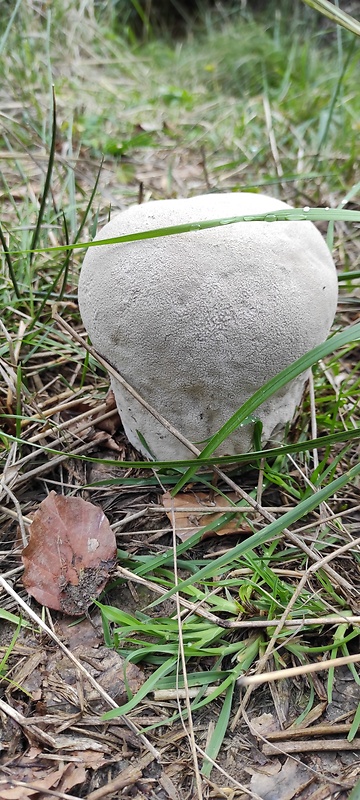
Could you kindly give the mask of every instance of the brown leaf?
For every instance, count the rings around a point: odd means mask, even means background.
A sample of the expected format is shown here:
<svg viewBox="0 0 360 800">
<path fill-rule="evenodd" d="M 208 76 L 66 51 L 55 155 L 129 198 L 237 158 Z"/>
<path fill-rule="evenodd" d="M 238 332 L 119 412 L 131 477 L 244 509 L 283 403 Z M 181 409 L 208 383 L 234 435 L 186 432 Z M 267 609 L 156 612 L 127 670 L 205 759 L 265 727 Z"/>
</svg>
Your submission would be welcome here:
<svg viewBox="0 0 360 800">
<path fill-rule="evenodd" d="M 101 422 L 97 422 L 97 418 L 95 415 L 94 422 L 95 427 L 108 432 L 112 436 L 121 426 L 121 419 L 119 413 L 117 412 L 110 418 Z M 106 413 L 113 410 L 116 411 L 117 409 L 115 398 L 113 391 L 110 388 L 105 399 L 106 407 L 106 411 L 102 413 Z"/>
<path fill-rule="evenodd" d="M 31 797 L 35 800 L 39 797 L 43 797 L 47 789 L 57 789 L 66 792 L 73 787 L 85 781 L 86 775 L 84 767 L 71 764 L 60 764 L 58 768 L 48 767 L 40 767 L 35 765 L 24 755 L 21 764 L 11 765 L 9 777 L 0 780 L 0 800 L 25 800 L 25 798 Z"/>
<path fill-rule="evenodd" d="M 108 758 L 110 757 L 105 758 L 104 753 L 95 751 L 91 749 L 83 750 L 76 750 L 78 749 L 72 751 L 72 755 L 80 760 L 86 769 L 90 769 L 95 772 L 111 762 L 112 760 L 117 761 L 119 756 L 113 752 L 113 759 Z"/>
<path fill-rule="evenodd" d="M 84 765 L 76 765 L 73 763 L 68 763 L 61 777 L 58 785 L 57 790 L 63 793 L 69 793 L 73 787 L 80 784 L 83 785 L 86 779 L 86 773 Z"/>
<path fill-rule="evenodd" d="M 265 800 L 291 800 L 301 792 L 313 779 L 312 773 L 307 769 L 306 765 L 288 758 L 278 773 L 274 775 L 254 774 L 250 783 L 250 788 Z"/>
<path fill-rule="evenodd" d="M 62 611 L 72 616 L 82 615 L 92 601 L 103 589 L 116 560 L 116 540 L 110 525 L 101 508 L 80 498 L 57 495 L 53 490 L 40 505 L 30 526 L 30 542 L 23 551 L 22 558 L 25 567 L 23 581 L 28 592 L 40 603 L 53 609 Z"/>
<path fill-rule="evenodd" d="M 65 410 L 62 415 L 65 420 L 72 420 L 74 416 L 87 413 L 87 420 L 89 424 L 88 428 L 83 429 L 84 419 L 72 424 L 72 431 L 76 432 L 79 427 L 82 437 L 90 433 L 92 429 L 104 430 L 112 436 L 121 426 L 121 420 L 117 408 L 115 398 L 113 391 L 110 388 L 105 398 L 105 411 L 103 408 L 99 413 L 98 406 L 98 402 L 90 398 L 84 400 L 80 398 L 77 404 L 72 406 L 70 410 Z M 107 419 L 97 422 L 104 414 L 114 412 L 112 416 Z"/>
<path fill-rule="evenodd" d="M 162 502 L 169 520 L 173 523 L 173 510 L 175 518 L 175 533 L 183 541 L 189 538 L 201 528 L 219 519 L 224 512 L 215 513 L 217 506 L 223 507 L 228 506 L 231 511 L 231 503 L 239 500 L 234 493 L 229 493 L 226 498 L 219 496 L 213 498 L 207 493 L 203 492 L 179 493 L 174 497 L 167 491 L 162 497 Z M 217 535 L 222 536 L 232 534 L 247 534 L 252 532 L 248 524 L 240 522 L 240 515 L 237 516 L 217 530 L 208 531 L 204 534 L 203 539 Z M 207 513 L 202 509 L 214 506 L 214 513 Z M 190 510 L 176 510 L 188 508 Z"/>
<path fill-rule="evenodd" d="M 278 721 L 273 714 L 263 712 L 260 716 L 251 718 L 251 726 L 255 734 L 258 734 L 263 737 L 267 737 L 269 733 L 280 730 L 280 727 Z"/>
<path fill-rule="evenodd" d="M 164 770 L 161 775 L 159 780 L 162 787 L 166 793 L 167 796 L 173 800 L 179 800 L 179 795 L 177 790 L 173 782 L 169 776 L 168 776 Z"/>
<path fill-rule="evenodd" d="M 2 779 L 0 782 L 0 796 L 1 800 L 24 800 L 29 797 L 34 796 L 36 790 L 27 788 L 22 785 L 13 786 L 11 780 Z"/>
</svg>

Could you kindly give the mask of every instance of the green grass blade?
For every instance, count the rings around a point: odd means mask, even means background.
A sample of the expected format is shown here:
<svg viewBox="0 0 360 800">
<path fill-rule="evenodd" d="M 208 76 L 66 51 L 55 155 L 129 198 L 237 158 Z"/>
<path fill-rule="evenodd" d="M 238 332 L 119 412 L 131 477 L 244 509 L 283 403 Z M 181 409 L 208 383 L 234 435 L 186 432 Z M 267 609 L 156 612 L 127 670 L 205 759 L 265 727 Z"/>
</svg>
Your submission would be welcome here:
<svg viewBox="0 0 360 800">
<path fill-rule="evenodd" d="M 69 256 L 59 269 L 51 282 L 48 287 L 37 311 L 34 315 L 28 327 L 28 332 L 32 330 L 36 325 L 46 305 L 49 298 L 52 294 L 62 275 L 63 277 L 62 285 L 65 286 L 69 260 L 71 260 Z M 63 293 L 63 289 L 60 290 L 59 300 L 61 300 Z"/>
<path fill-rule="evenodd" d="M 57 252 L 116 244 L 162 237 L 172 235 L 203 230 L 243 222 L 257 222 L 264 221 L 269 223 L 285 221 L 346 221 L 355 223 L 360 222 L 360 212 L 346 209 L 314 208 L 307 207 L 299 209 L 282 209 L 269 213 L 245 215 L 228 218 L 200 221 L 139 232 L 86 243 L 79 243 L 16 251 L 11 251 L 11 255 L 22 255 L 26 253 L 36 253 Z"/>
<path fill-rule="evenodd" d="M 0 609 L 0 619 L 14 624 L 17 625 L 21 624 L 22 627 L 29 627 L 30 623 L 20 617 L 15 615 L 10 612 L 9 612 L 4 609 Z"/>
<path fill-rule="evenodd" d="M 336 106 L 339 93 L 350 62 L 353 55 L 356 41 L 355 37 L 349 48 L 347 56 L 340 73 L 336 82 L 331 100 L 323 133 L 322 134 L 314 161 L 315 165 L 318 161 L 319 157 L 328 136 L 331 122 Z M 332 221 L 329 225 L 333 225 Z"/>
<path fill-rule="evenodd" d="M 71 258 L 71 251 L 66 255 L 64 264 L 58 279 L 60 279 L 62 273 L 62 283 L 60 288 L 58 300 L 59 302 L 62 300 L 66 290 L 66 286 L 68 278 L 69 269 Z M 63 216 L 64 234 L 66 243 L 69 244 L 70 240 L 69 231 L 66 216 L 63 211 Z"/>
<path fill-rule="evenodd" d="M 45 180 L 44 187 L 42 194 L 40 206 L 36 223 L 31 243 L 30 254 L 31 254 L 30 263 L 32 262 L 33 254 L 38 251 L 35 249 L 39 236 L 50 189 L 50 185 L 56 150 L 56 101 L 54 87 L 53 89 L 53 98 L 52 121 L 52 132 L 50 149 Z"/>
<path fill-rule="evenodd" d="M 66 256 L 64 263 L 59 269 L 49 286 L 45 295 L 37 311 L 32 320 L 28 330 L 31 330 L 36 324 L 49 298 L 53 292 L 62 276 L 62 285 L 60 289 L 58 300 L 60 301 L 63 297 L 66 287 L 70 261 L 72 252 L 69 240 L 67 221 L 65 215 L 63 216 L 64 225 L 64 229 L 66 245 L 69 251 Z M 86 207 L 78 230 L 73 243 L 77 242 L 85 225 L 88 214 L 96 192 L 103 162 L 102 159 L 89 200 Z M 56 121 L 55 124 L 55 135 L 56 133 Z"/>
<path fill-rule="evenodd" d="M 206 751 L 207 755 L 214 761 L 216 758 L 222 745 L 228 726 L 230 716 L 235 685 L 234 682 L 228 686 L 222 708 Z M 210 761 L 205 760 L 200 773 L 206 777 L 209 777 L 213 766 Z"/>
<path fill-rule="evenodd" d="M 343 272 L 338 274 L 338 281 L 341 282 L 346 282 L 350 280 L 359 279 L 360 277 L 360 272 L 355 272 L 357 271 L 351 272 L 353 271 L 349 272 Z"/>
<path fill-rule="evenodd" d="M 348 798 L 348 800 L 360 800 L 360 779 L 353 788 Z"/>
<path fill-rule="evenodd" d="M 137 693 L 132 698 L 129 702 L 118 708 L 113 709 L 102 716 L 102 719 L 107 720 L 129 713 L 141 700 L 145 698 L 148 693 L 154 690 L 159 680 L 173 669 L 177 660 L 176 658 L 171 658 L 164 662 L 145 682 Z"/>
<path fill-rule="evenodd" d="M 89 199 L 82 216 L 81 221 L 74 240 L 74 243 L 77 243 L 84 228 L 90 211 L 92 206 L 93 201 L 96 194 L 103 165 L 104 161 L 104 156 L 103 156 L 100 163 L 95 179 L 93 187 L 91 191 Z"/>
<path fill-rule="evenodd" d="M 0 676 L 3 676 L 6 669 L 8 660 L 11 653 L 15 645 L 22 626 L 22 621 L 20 617 L 18 620 L 17 626 L 15 630 L 10 643 L 6 649 L 3 657 L 0 662 Z"/>
<path fill-rule="evenodd" d="M 216 464 L 220 466 L 226 466 L 232 464 L 252 464 L 264 459 L 272 459 L 291 453 L 301 453 L 309 451 L 315 448 L 322 448 L 333 444 L 345 442 L 349 443 L 360 438 L 360 428 L 355 428 L 351 430 L 345 430 L 301 442 L 287 444 L 277 447 L 231 456 L 211 456 L 204 458 L 190 459 L 183 459 L 175 461 L 121 461 L 121 466 L 125 468 L 144 469 L 176 469 L 180 467 L 190 467 L 195 464 L 197 468 Z M 13 435 L 2 432 L 3 439 L 23 445 L 30 446 L 52 455 L 66 455 L 70 458 L 91 463 L 101 463 L 110 466 L 119 466 L 119 461 L 114 459 L 106 459 L 90 456 L 84 456 L 74 453 L 70 453 L 41 445 Z M 91 484 L 91 486 L 99 486 L 103 485 L 110 486 L 124 483 L 122 479 L 107 479 L 103 481 L 98 481 Z M 14 419 L 17 415 L 0 414 L 0 418 Z M 20 417 L 28 420 L 32 420 L 28 417 Z"/>
<path fill-rule="evenodd" d="M 347 739 L 350 743 L 354 739 L 358 731 L 360 724 L 360 703 L 359 703 L 355 714 L 354 719 L 351 725 L 350 730 L 348 734 Z"/>
<path fill-rule="evenodd" d="M 328 0 L 303 0 L 308 6 L 322 14 L 332 21 L 335 22 L 358 36 L 360 36 L 360 22 L 350 15 L 336 6 Z"/>
<path fill-rule="evenodd" d="M 21 294 L 17 282 L 14 268 L 10 254 L 2 229 L 0 224 L 0 241 L 2 245 L 4 252 L 5 260 L 7 264 L 14 291 L 17 299 L 21 299 Z"/>
</svg>

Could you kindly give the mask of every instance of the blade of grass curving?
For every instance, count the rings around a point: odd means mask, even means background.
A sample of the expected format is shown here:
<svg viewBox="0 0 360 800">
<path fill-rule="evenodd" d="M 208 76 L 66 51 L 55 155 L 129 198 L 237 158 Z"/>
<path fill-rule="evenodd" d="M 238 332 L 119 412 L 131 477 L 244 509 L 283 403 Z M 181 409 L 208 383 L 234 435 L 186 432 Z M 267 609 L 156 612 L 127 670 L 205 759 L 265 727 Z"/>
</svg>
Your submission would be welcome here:
<svg viewBox="0 0 360 800">
<path fill-rule="evenodd" d="M 352 790 L 348 798 L 348 800 L 360 800 L 360 779 L 355 785 Z"/>
<path fill-rule="evenodd" d="M 262 642 L 262 636 L 257 636 L 244 647 L 244 643 L 240 642 L 236 643 L 225 649 L 221 649 L 221 658 L 225 658 L 227 653 L 237 653 L 241 661 L 234 668 L 221 674 L 219 678 L 224 678 L 220 684 L 213 686 L 210 692 L 204 696 L 200 686 L 197 695 L 191 703 L 191 710 L 196 711 L 210 704 L 221 697 L 225 693 L 229 687 L 233 687 L 240 676 L 249 669 L 258 655 L 260 646 Z M 181 713 L 175 713 L 168 719 L 150 726 L 143 729 L 143 731 L 153 730 L 163 724 L 172 724 L 181 717 L 187 719 L 187 712 L 185 708 Z M 176 678 L 174 673 L 170 678 L 172 688 L 176 687 Z M 143 653 L 141 659 L 136 658 L 136 661 L 140 660 L 148 654 Z M 198 654 L 202 655 L 201 649 Z M 173 643 L 176 649 L 177 644 Z M 140 652 L 141 651 L 137 651 L 137 656 Z"/>
<path fill-rule="evenodd" d="M 18 618 L 17 626 L 15 630 L 10 643 L 6 649 L 4 654 L 0 662 L 0 676 L 3 676 L 6 669 L 8 660 L 15 645 L 22 627 L 22 619 Z"/>
<path fill-rule="evenodd" d="M 0 224 L 0 239 L 4 252 L 5 260 L 7 264 L 14 291 L 18 300 L 21 296 L 17 282 L 13 265 L 9 249 L 6 242 L 2 229 Z"/>
<path fill-rule="evenodd" d="M 223 555 L 216 559 L 196 573 L 196 581 L 208 578 L 215 574 L 219 575 L 226 565 L 248 551 L 262 545 L 280 535 L 283 530 L 309 513 L 348 483 L 355 479 L 360 473 L 360 462 L 349 470 L 313 495 L 303 501 L 280 517 L 269 524 L 262 530 L 254 534 L 244 541 L 229 550 Z M 155 600 L 150 606 L 154 606 L 170 597 L 176 592 L 179 592 L 195 581 L 193 575 L 163 595 L 159 600 Z"/>
<path fill-rule="evenodd" d="M 216 465 L 223 466 L 241 464 L 252 464 L 264 459 L 272 459 L 292 453 L 301 453 L 309 451 L 315 448 L 326 447 L 333 444 L 345 442 L 349 443 L 360 438 L 360 428 L 349 429 L 300 442 L 285 444 L 278 447 L 269 448 L 258 451 L 230 456 L 211 456 L 204 458 L 190 459 L 184 459 L 176 461 L 120 461 L 123 468 L 146 469 L 178 470 L 179 467 L 190 467 L 194 465 L 200 467 Z M 40 450 L 52 455 L 60 455 L 91 463 L 99 463 L 109 466 L 119 466 L 119 461 L 115 459 L 102 458 L 89 456 L 63 451 L 2 432 L 4 440 Z M 103 481 L 96 481 L 87 485 L 96 486 L 126 485 L 128 479 L 116 478 Z M 16 419 L 18 415 L 0 414 L 0 419 Z M 162 479 L 168 479 L 175 483 L 176 476 L 164 475 Z M 31 422 L 31 417 L 24 417 L 21 414 L 20 418 Z M 139 486 L 146 479 L 139 479 Z"/>
<path fill-rule="evenodd" d="M 65 263 L 61 265 L 54 278 L 50 284 L 43 298 L 37 311 L 33 316 L 32 320 L 28 326 L 27 332 L 29 333 L 36 325 L 50 296 L 51 296 L 61 277 L 64 272 L 62 288 L 59 299 L 61 299 L 68 271 L 68 266 L 71 255 L 66 258 Z M 49 315 L 51 317 L 51 311 Z"/>
<path fill-rule="evenodd" d="M 97 172 L 95 181 L 87 204 L 81 219 L 79 227 L 74 240 L 74 243 L 77 243 L 83 230 L 85 226 L 88 215 L 91 209 L 92 205 L 97 189 L 104 161 L 104 155 L 102 158 Z"/>
<path fill-rule="evenodd" d="M 170 672 L 175 666 L 177 659 L 175 658 L 170 658 L 165 661 L 145 682 L 136 694 L 132 698 L 132 699 L 122 706 L 104 714 L 101 718 L 108 720 L 118 716 L 127 714 L 143 699 L 145 698 L 148 693 L 154 690 L 159 679 Z"/>
<path fill-rule="evenodd" d="M 66 285 L 68 277 L 69 267 L 72 254 L 70 251 L 65 257 L 65 261 L 63 267 L 63 271 L 62 284 L 60 288 L 59 296 L 58 301 L 61 301 L 64 295 L 66 289 Z M 66 216 L 64 212 L 63 213 L 64 234 L 66 243 L 69 244 L 70 240 L 68 226 Z M 58 281 L 61 275 L 61 271 L 58 277 Z"/>
<path fill-rule="evenodd" d="M 68 273 L 72 251 L 70 248 L 70 252 L 68 252 L 64 263 L 58 271 L 48 289 L 41 303 L 28 328 L 28 332 L 34 327 L 40 317 L 43 310 L 48 300 L 62 276 L 62 285 L 60 289 L 58 300 L 61 300 L 65 292 Z M 77 242 L 85 225 L 88 214 L 96 192 L 103 163 L 103 159 L 102 159 L 90 197 L 84 213 L 78 230 L 74 240 L 74 245 Z M 69 248 L 70 244 L 67 223 L 65 215 L 63 213 L 64 230 L 66 243 L 65 247 Z"/>
<path fill-rule="evenodd" d="M 336 6 L 328 0 L 302 0 L 310 7 L 328 18 L 332 21 L 335 22 L 360 37 L 360 22 L 350 15 Z"/>
<path fill-rule="evenodd" d="M 150 21 L 149 14 L 150 5 L 147 5 L 145 9 L 143 8 L 141 3 L 137 0 L 130 0 L 130 1 L 139 17 L 143 25 L 143 32 L 147 38 L 151 32 L 151 25 Z"/>
<path fill-rule="evenodd" d="M 15 615 L 10 612 L 9 612 L 4 609 L 0 609 L 0 619 L 10 623 L 12 623 L 16 625 L 20 625 L 23 627 L 29 627 L 30 623 L 20 617 Z"/>
<path fill-rule="evenodd" d="M 51 179 L 55 156 L 56 142 L 56 100 L 54 87 L 52 87 L 52 100 L 53 104 L 52 113 L 52 132 L 49 157 L 43 192 L 36 224 L 32 238 L 30 251 L 30 263 L 32 263 L 34 253 L 39 252 L 35 249 L 38 240 L 50 188 Z"/>
<path fill-rule="evenodd" d="M 61 252 L 76 249 L 86 249 L 90 247 L 95 247 L 149 239 L 208 229 L 245 222 L 259 222 L 264 221 L 270 223 L 292 221 L 335 221 L 360 222 L 360 212 L 353 210 L 344 209 L 316 208 L 305 207 L 300 209 L 282 209 L 269 213 L 236 216 L 236 217 L 207 220 L 160 228 L 95 241 L 39 248 L 10 251 L 10 255 L 16 256 L 31 253 Z"/>
<path fill-rule="evenodd" d="M 357 323 L 332 337 L 296 360 L 293 364 L 283 370 L 252 395 L 219 430 L 209 441 L 201 453 L 202 458 L 210 456 L 217 447 L 264 402 L 292 380 L 330 353 L 351 341 L 358 341 L 360 337 L 360 323 Z M 185 473 L 172 491 L 173 496 L 192 478 L 197 469 L 197 458 L 193 464 Z"/>
<path fill-rule="evenodd" d="M 350 743 L 354 739 L 359 729 L 360 723 L 360 702 L 355 713 L 354 719 L 351 725 L 350 730 L 348 734 L 347 739 Z"/>
<path fill-rule="evenodd" d="M 358 195 L 360 188 L 360 181 L 359 181 L 351 187 L 345 195 L 339 206 L 339 208 L 343 207 L 355 197 Z"/>
<path fill-rule="evenodd" d="M 354 52 L 356 40 L 354 37 L 349 48 L 348 53 L 340 73 L 336 82 L 330 102 L 325 125 L 318 146 L 317 151 L 314 157 L 314 167 L 318 162 L 322 149 L 327 139 L 331 122 L 337 101 L 339 94 L 345 75 Z"/>
</svg>

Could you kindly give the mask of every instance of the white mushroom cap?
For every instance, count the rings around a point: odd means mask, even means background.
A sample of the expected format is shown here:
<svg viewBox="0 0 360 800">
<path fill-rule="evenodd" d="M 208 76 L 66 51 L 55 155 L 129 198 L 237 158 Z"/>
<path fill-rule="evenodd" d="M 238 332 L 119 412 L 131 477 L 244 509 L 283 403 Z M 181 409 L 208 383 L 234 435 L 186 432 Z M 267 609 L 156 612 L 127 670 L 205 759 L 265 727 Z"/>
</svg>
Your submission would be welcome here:
<svg viewBox="0 0 360 800">
<path fill-rule="evenodd" d="M 306 352 L 326 339 L 333 321 L 337 303 L 337 282 L 334 264 L 322 236 L 311 222 L 264 222 L 239 223 L 163 237 L 89 248 L 84 260 L 79 283 L 79 300 L 81 315 L 94 346 L 142 396 L 191 441 L 198 443 L 207 439 L 265 382 Z M 260 214 L 291 207 L 273 198 L 251 193 L 207 194 L 189 199 L 155 201 L 132 207 L 113 218 L 97 236 L 97 240 L 178 224 L 249 214 Z M 143 440 L 157 459 L 189 458 L 189 451 L 112 378 L 112 386 L 125 430 L 130 442 L 145 455 L 149 455 Z M 260 407 L 255 415 L 263 422 L 263 443 L 267 442 L 276 428 L 291 420 L 302 393 L 308 374 L 303 374 Z M 251 423 L 235 431 L 218 450 L 219 454 L 246 452 L 252 447 L 252 428 Z"/>
</svg>

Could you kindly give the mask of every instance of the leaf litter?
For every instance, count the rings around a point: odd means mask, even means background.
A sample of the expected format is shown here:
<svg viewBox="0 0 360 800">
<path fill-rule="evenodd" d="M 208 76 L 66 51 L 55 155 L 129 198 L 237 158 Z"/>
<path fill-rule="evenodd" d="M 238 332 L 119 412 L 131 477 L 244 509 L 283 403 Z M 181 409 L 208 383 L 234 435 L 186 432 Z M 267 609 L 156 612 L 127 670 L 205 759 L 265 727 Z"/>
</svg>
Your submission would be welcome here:
<svg viewBox="0 0 360 800">
<path fill-rule="evenodd" d="M 62 763 L 52 768 L 47 764 L 45 759 L 41 759 L 41 753 L 35 753 L 30 751 L 22 759 L 21 764 L 13 765 L 11 772 L 11 780 L 0 776 L 0 800 L 25 800 L 26 798 L 41 799 L 48 790 L 56 791 L 57 796 L 67 795 L 74 787 L 83 784 L 86 776 L 86 772 L 84 764 Z"/>
<path fill-rule="evenodd" d="M 210 496 L 209 492 L 205 492 L 192 490 L 191 492 L 180 492 L 173 498 L 170 492 L 165 492 L 162 496 L 161 500 L 171 524 L 175 521 L 175 532 L 177 537 L 184 542 L 200 530 L 204 526 L 219 521 L 225 507 L 231 510 L 238 498 L 234 492 L 229 492 L 226 497 L 218 495 Z M 217 535 L 222 536 L 231 535 L 251 534 L 252 530 L 249 524 L 245 523 L 241 514 L 237 513 L 231 521 L 221 525 L 221 529 L 205 531 L 201 540 Z M 208 510 L 213 506 L 213 511 Z M 217 512 L 217 508 L 222 509 Z"/>
</svg>

